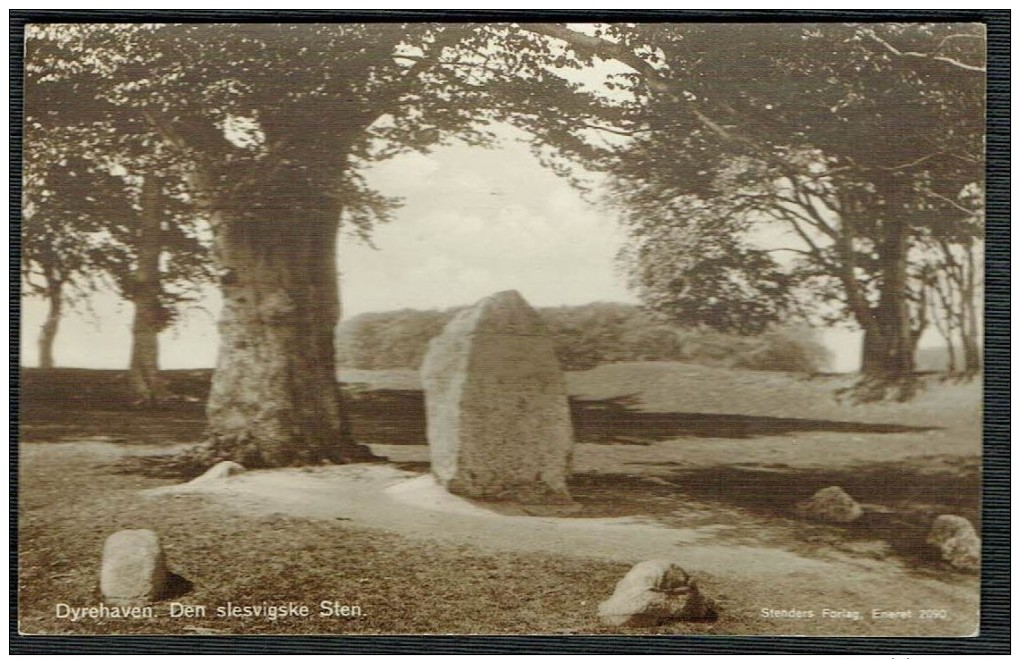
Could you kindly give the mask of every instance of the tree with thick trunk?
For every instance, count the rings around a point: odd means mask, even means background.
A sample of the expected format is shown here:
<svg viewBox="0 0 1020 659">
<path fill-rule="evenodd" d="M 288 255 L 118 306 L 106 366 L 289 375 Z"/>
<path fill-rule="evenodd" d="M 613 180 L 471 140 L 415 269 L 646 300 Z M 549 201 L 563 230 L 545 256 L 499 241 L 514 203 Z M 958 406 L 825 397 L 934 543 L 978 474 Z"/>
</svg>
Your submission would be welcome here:
<svg viewBox="0 0 1020 659">
<path fill-rule="evenodd" d="M 951 374 L 956 373 L 959 369 L 956 344 L 957 330 L 956 326 L 958 318 L 956 311 L 958 302 L 958 294 L 952 284 L 952 279 L 940 268 L 933 268 L 929 271 L 927 285 L 934 291 L 934 296 L 928 298 L 931 306 L 933 323 L 937 331 L 944 341 L 947 357 L 946 370 Z"/>
<path fill-rule="evenodd" d="M 980 343 L 979 317 L 978 270 L 978 260 L 975 254 L 977 247 L 974 240 L 966 245 L 963 283 L 961 294 L 961 308 L 963 312 L 960 324 L 964 361 L 964 373 L 973 377 L 982 370 L 982 353 Z"/>
<path fill-rule="evenodd" d="M 340 404 L 334 353 L 334 333 L 340 314 L 336 250 L 340 202 L 318 178 L 309 178 L 302 167 L 279 167 L 275 180 L 261 182 L 286 192 L 294 207 L 281 198 L 257 208 L 236 208 L 236 215 L 227 207 L 219 213 L 216 237 L 224 305 L 220 320 L 220 350 L 207 407 L 208 429 L 215 452 L 253 466 L 305 464 L 323 461 L 344 462 L 368 458 L 372 454 L 349 439 Z M 336 164 L 317 163 L 320 175 L 340 179 L 345 158 L 341 144 L 337 142 Z"/>
<path fill-rule="evenodd" d="M 741 149 L 762 153 L 773 148 L 749 137 L 759 127 L 743 121 L 745 108 L 729 99 L 741 85 L 717 84 L 719 78 L 653 64 L 667 46 L 685 48 L 689 31 L 627 25 L 611 26 L 611 40 L 556 25 L 438 24 L 64 26 L 46 28 L 29 35 L 29 54 L 37 53 L 35 81 L 52 92 L 29 103 L 29 118 L 47 121 L 67 110 L 96 109 L 89 125 L 103 125 L 171 148 L 190 178 L 192 198 L 212 220 L 225 299 L 221 327 L 223 338 L 208 408 L 211 451 L 217 456 L 265 466 L 356 459 L 364 454 L 343 437 L 342 408 L 336 400 L 332 330 L 339 312 L 333 251 L 339 222 L 363 234 L 385 213 L 386 203 L 367 188 L 360 174 L 368 164 L 411 150 L 425 151 L 453 135 L 477 145 L 489 141 L 488 121 L 507 121 L 531 131 L 547 163 L 558 164 L 554 156 L 592 160 L 614 150 L 593 148 L 590 131 L 626 123 L 634 106 L 652 112 L 656 128 L 667 118 L 688 119 L 693 125 L 669 128 L 675 135 L 708 132 Z M 620 60 L 639 73 L 614 81 L 634 92 L 633 105 L 591 94 L 556 71 L 587 66 L 597 57 Z M 804 67 L 824 94 L 832 71 L 812 69 L 812 51 Z M 800 44 L 800 35 L 792 32 L 776 43 Z M 828 54 L 833 40 L 812 41 Z M 656 94 L 668 101 L 663 105 L 646 105 Z M 552 47 L 551 37 L 568 43 Z"/>
<path fill-rule="evenodd" d="M 521 68 L 536 67 L 545 40 L 534 35 L 524 38 L 509 26 L 403 26 L 253 26 L 234 32 L 219 26 L 216 37 L 232 44 L 226 59 L 237 58 L 253 68 L 260 81 L 245 94 L 223 98 L 232 116 L 245 118 L 229 134 L 212 118 L 189 109 L 143 106 L 142 115 L 154 133 L 191 164 L 190 187 L 197 202 L 212 221 L 223 298 L 219 354 L 207 406 L 209 441 L 200 452 L 209 459 L 233 459 L 254 467 L 365 460 L 372 454 L 351 440 L 338 394 L 333 334 L 340 315 L 336 246 L 341 220 L 359 233 L 366 233 L 372 222 L 385 215 L 386 202 L 365 187 L 357 167 L 408 149 L 426 149 L 444 135 L 456 134 L 474 143 L 488 140 L 485 121 L 500 116 L 537 129 L 555 127 L 573 112 L 588 113 L 594 104 L 582 102 L 572 109 L 550 108 L 547 98 L 584 99 L 567 81 L 552 76 L 544 82 L 520 74 Z M 164 31 L 170 43 L 182 39 L 190 45 L 173 52 L 228 48 L 226 44 L 211 45 L 202 26 L 177 26 Z M 223 72 L 185 68 L 174 68 L 190 88 L 221 84 L 220 75 L 236 76 L 237 66 Z M 483 67 L 476 62 L 477 52 L 502 39 L 518 39 L 517 45 L 495 50 Z M 307 51 L 316 54 L 315 66 L 299 68 Z M 273 57 L 250 51 L 252 43 L 262 44 Z"/>
<path fill-rule="evenodd" d="M 897 380 L 911 376 L 914 372 L 914 353 L 916 342 L 913 333 L 912 315 L 908 295 L 908 270 L 909 228 L 907 223 L 889 218 L 881 223 L 882 235 L 875 248 L 881 274 L 879 299 L 873 313 L 873 321 L 865 326 L 865 334 L 862 344 L 862 375 Z"/>
</svg>

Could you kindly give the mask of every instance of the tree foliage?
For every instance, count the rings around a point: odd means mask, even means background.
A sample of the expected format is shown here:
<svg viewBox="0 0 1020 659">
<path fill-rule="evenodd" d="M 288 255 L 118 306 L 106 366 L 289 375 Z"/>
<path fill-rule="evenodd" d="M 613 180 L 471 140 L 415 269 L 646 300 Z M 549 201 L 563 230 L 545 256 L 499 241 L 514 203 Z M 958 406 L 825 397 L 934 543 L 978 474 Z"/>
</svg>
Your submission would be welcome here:
<svg viewBox="0 0 1020 659">
<path fill-rule="evenodd" d="M 623 258 L 639 291 L 656 309 L 702 309 L 690 317 L 717 327 L 755 331 L 791 313 L 828 321 L 850 319 L 875 336 L 876 355 L 892 369 L 910 366 L 905 356 L 926 326 L 924 254 L 928 235 L 959 235 L 980 227 L 980 217 L 968 206 L 982 185 L 984 36 L 981 26 L 964 24 L 792 25 L 733 25 L 639 26 L 631 37 L 654 45 L 647 69 L 632 86 L 634 101 L 626 106 L 624 126 L 629 137 L 601 161 L 614 180 L 608 201 L 621 211 L 634 239 Z M 719 271 L 717 278 L 695 287 L 701 268 Z M 732 266 L 729 273 L 719 266 L 721 253 Z M 712 313 L 719 307 L 739 309 L 736 314 Z"/>
<path fill-rule="evenodd" d="M 23 225 L 22 271 L 28 294 L 45 296 L 60 295 L 72 303 L 102 289 L 110 289 L 129 302 L 135 299 L 142 183 L 146 175 L 156 177 L 154 164 L 146 164 L 147 170 L 129 172 L 125 165 L 138 165 L 123 158 L 114 150 L 86 149 L 79 154 L 62 156 L 57 138 L 51 136 L 32 144 L 33 156 L 27 160 Z M 173 323 L 183 304 L 196 300 L 201 285 L 211 279 L 212 261 L 206 227 L 178 181 L 160 176 L 161 272 L 160 303 L 165 312 L 164 327 Z M 51 284 L 60 282 L 59 293 Z M 50 149 L 45 157 L 37 152 Z"/>
<path fill-rule="evenodd" d="M 491 142 L 490 123 L 503 120 L 528 129 L 537 139 L 575 153 L 585 150 L 578 117 L 592 114 L 598 98 L 553 72 L 553 67 L 580 68 L 586 60 L 551 46 L 543 37 L 507 24 L 382 23 L 378 24 L 103 25 L 48 26 L 36 29 L 28 42 L 28 124 L 39 130 L 56 125 L 138 138 L 139 149 L 170 147 L 201 182 L 191 181 L 216 203 L 252 218 L 265 212 L 283 218 L 320 210 L 295 187 L 264 185 L 278 177 L 300 178 L 342 199 L 341 210 L 351 229 L 366 235 L 372 223 L 386 219 L 393 203 L 369 189 L 360 173 L 367 164 L 412 150 L 425 151 L 453 138 L 478 145 Z"/>
</svg>

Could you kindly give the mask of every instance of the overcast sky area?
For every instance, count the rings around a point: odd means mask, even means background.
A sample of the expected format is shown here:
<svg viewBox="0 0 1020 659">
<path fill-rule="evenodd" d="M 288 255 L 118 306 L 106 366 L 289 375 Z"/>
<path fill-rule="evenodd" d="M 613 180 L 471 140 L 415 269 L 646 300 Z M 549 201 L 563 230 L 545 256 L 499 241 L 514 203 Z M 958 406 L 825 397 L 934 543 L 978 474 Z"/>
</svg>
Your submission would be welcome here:
<svg viewBox="0 0 1020 659">
<path fill-rule="evenodd" d="M 577 305 L 597 301 L 637 302 L 616 267 L 615 257 L 625 237 L 614 216 L 585 202 L 576 190 L 536 161 L 526 145 L 509 141 L 494 150 L 458 145 L 439 148 L 430 155 L 408 154 L 376 166 L 369 180 L 380 192 L 405 199 L 392 223 L 378 227 L 372 236 L 377 250 L 352 237 L 343 237 L 340 248 L 341 292 L 345 319 L 366 312 L 406 308 L 437 309 L 470 304 L 498 290 L 518 289 L 533 306 Z M 111 294 L 94 295 L 88 307 L 66 315 L 55 345 L 55 359 L 60 367 L 127 368 L 130 339 L 131 306 Z M 179 324 L 161 334 L 161 365 L 165 368 L 203 368 L 215 365 L 217 342 L 215 319 L 219 310 L 218 295 L 212 289 L 197 305 L 186 310 Z M 21 364 L 38 365 L 37 338 L 46 307 L 39 299 L 27 299 L 23 304 Z M 824 331 L 823 340 L 834 356 L 832 370 L 856 370 L 860 337 L 855 331 Z"/>
</svg>

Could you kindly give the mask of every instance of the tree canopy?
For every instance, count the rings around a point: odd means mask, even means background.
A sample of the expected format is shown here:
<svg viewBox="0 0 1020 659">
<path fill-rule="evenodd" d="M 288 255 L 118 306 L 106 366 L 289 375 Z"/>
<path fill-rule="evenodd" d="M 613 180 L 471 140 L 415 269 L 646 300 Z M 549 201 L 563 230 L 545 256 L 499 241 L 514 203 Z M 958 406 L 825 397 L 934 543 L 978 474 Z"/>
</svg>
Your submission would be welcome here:
<svg viewBox="0 0 1020 659">
<path fill-rule="evenodd" d="M 717 327 L 753 332 L 792 313 L 829 321 L 849 318 L 876 337 L 873 364 L 898 362 L 897 372 L 911 371 L 908 355 L 928 323 L 925 299 L 928 275 L 921 255 L 932 234 L 970 240 L 981 231 L 984 122 L 984 33 L 981 25 L 957 24 L 805 25 L 733 25 L 638 26 L 657 49 L 648 59 L 649 72 L 668 93 L 654 93 L 655 85 L 633 85 L 634 101 L 627 105 L 622 130 L 628 137 L 601 161 L 614 180 L 608 198 L 631 229 L 633 241 L 623 257 L 636 287 L 650 306 Z"/>
</svg>

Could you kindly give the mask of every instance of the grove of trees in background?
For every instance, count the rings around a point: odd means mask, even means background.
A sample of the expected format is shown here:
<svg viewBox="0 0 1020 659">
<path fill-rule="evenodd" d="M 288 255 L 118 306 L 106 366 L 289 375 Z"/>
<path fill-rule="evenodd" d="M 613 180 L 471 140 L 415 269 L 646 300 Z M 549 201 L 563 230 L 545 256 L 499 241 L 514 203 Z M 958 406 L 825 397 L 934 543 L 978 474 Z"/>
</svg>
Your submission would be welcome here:
<svg viewBox="0 0 1020 659">
<path fill-rule="evenodd" d="M 550 331 L 557 356 L 564 370 L 587 370 L 600 364 L 629 361 L 677 361 L 752 369 L 811 373 L 824 370 L 829 366 L 830 356 L 808 327 L 776 327 L 755 336 L 743 336 L 706 329 L 681 328 L 657 318 L 637 306 L 617 303 L 593 303 L 588 305 L 552 307 L 537 309 Z M 340 367 L 371 370 L 419 368 L 427 351 L 429 341 L 439 334 L 459 308 L 440 311 L 405 310 L 361 314 L 340 324 L 337 339 L 337 362 Z"/>
<path fill-rule="evenodd" d="M 22 229 L 22 275 L 28 294 L 46 299 L 47 314 L 39 336 L 39 367 L 55 367 L 54 344 L 66 306 L 86 305 L 88 296 L 101 290 L 111 291 L 133 305 L 129 370 L 129 384 L 137 404 L 156 406 L 163 392 L 159 376 L 159 334 L 175 322 L 183 305 L 198 298 L 201 285 L 211 279 L 212 257 L 197 214 L 183 199 L 180 183 L 156 174 L 154 165 L 143 175 L 131 176 L 120 163 L 80 148 L 76 156 L 66 157 L 56 134 L 37 138 L 26 151 L 26 189 Z"/>
</svg>

